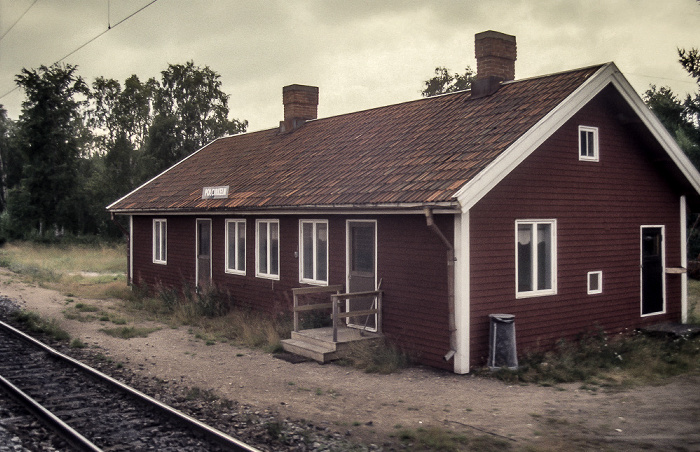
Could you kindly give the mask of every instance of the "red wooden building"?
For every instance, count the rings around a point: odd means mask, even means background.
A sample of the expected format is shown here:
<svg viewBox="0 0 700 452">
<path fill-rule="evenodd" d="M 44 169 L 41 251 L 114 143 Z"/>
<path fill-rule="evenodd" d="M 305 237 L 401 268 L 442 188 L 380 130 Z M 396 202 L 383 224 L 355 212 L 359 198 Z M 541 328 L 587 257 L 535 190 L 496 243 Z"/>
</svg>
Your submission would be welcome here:
<svg viewBox="0 0 700 452">
<path fill-rule="evenodd" d="M 108 207 L 110 211 L 130 218 L 129 270 L 133 283 L 153 285 L 214 284 L 228 291 L 241 304 L 272 313 L 292 310 L 293 288 L 342 285 L 345 292 L 373 290 L 382 282 L 381 314 L 368 320 L 391 341 L 418 354 L 422 363 L 463 373 L 486 362 L 489 343 L 489 313 L 515 314 L 518 351 L 545 346 L 598 325 L 613 332 L 668 321 L 680 322 L 687 318 L 685 228 L 688 208 L 700 205 L 700 175 L 613 63 L 514 81 L 515 37 L 490 31 L 476 34 L 477 79 L 470 90 L 317 120 L 318 88 L 293 84 L 283 89 L 284 119 L 278 128 L 217 139 Z"/>
</svg>

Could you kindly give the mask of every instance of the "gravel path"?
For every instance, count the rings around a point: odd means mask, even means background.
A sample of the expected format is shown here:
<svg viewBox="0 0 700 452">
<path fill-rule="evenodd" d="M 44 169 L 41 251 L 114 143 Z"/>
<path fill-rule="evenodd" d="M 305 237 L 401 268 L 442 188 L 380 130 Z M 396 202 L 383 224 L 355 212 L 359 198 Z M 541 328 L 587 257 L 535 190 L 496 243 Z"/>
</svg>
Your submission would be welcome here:
<svg viewBox="0 0 700 452">
<path fill-rule="evenodd" d="M 400 430 L 434 426 L 473 436 L 483 436 L 505 442 L 517 450 L 532 446 L 546 450 L 566 446 L 566 450 L 588 450 L 592 447 L 634 450 L 644 447 L 655 449 L 700 450 L 700 376 L 696 375 L 671 380 L 663 386 L 645 387 L 619 392 L 582 390 L 579 383 L 552 388 L 531 385 L 511 386 L 492 379 L 450 373 L 423 368 L 412 368 L 393 375 L 377 375 L 335 365 L 322 365 L 312 362 L 290 363 L 263 352 L 220 343 L 208 345 L 183 327 L 175 329 L 142 321 L 139 326 L 157 326 L 161 328 L 145 338 L 123 339 L 113 338 L 99 331 L 110 324 L 101 321 L 82 322 L 66 319 L 62 312 L 66 307 L 66 297 L 54 291 L 26 285 L 6 270 L 0 268 L 0 294 L 47 318 L 56 318 L 64 329 L 87 344 L 86 353 L 103 355 L 144 381 L 153 381 L 167 388 L 195 388 L 235 402 L 250 414 L 259 413 L 268 427 L 272 425 L 285 435 L 303 437 L 310 432 L 336 441 L 350 441 L 362 445 L 361 449 L 395 449 L 400 442 L 395 437 Z M 118 309 L 117 301 L 74 299 L 107 310 Z M 310 450 L 329 450 L 330 446 L 312 440 Z"/>
</svg>

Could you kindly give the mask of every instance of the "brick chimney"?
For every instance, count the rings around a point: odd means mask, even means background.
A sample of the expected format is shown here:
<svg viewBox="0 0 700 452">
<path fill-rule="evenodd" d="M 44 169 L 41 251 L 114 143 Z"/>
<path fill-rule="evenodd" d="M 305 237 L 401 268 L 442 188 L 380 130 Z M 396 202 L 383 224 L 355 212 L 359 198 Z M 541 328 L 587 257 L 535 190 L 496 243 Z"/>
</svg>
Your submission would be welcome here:
<svg viewBox="0 0 700 452">
<path fill-rule="evenodd" d="M 306 121 L 310 120 L 317 119 L 317 112 L 319 96 L 319 89 L 318 87 L 295 84 L 283 87 L 284 121 L 280 121 L 280 133 L 290 132 L 302 126 Z"/>
<path fill-rule="evenodd" d="M 500 87 L 500 82 L 514 80 L 515 76 L 515 62 L 517 58 L 516 37 L 495 31 L 486 31 L 475 34 L 475 54 L 477 62 L 477 71 L 476 78 L 472 85 L 472 98 L 488 96 L 496 92 Z"/>
</svg>

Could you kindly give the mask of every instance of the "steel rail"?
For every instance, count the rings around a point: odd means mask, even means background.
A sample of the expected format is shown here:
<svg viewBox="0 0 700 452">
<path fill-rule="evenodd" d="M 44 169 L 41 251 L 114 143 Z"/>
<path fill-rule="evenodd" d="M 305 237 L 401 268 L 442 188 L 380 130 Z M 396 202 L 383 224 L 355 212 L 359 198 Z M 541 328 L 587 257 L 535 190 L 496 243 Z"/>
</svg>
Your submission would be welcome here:
<svg viewBox="0 0 700 452">
<path fill-rule="evenodd" d="M 246 452 L 261 452 L 261 451 L 229 435 L 175 409 L 143 393 L 122 383 L 115 379 L 69 356 L 63 354 L 19 330 L 4 322 L 0 321 L 0 327 L 22 339 L 40 348 L 47 353 L 74 366 L 95 377 L 112 385 L 118 389 L 154 407 L 163 413 L 188 425 L 206 437 L 231 450 Z"/>
<path fill-rule="evenodd" d="M 78 432 L 52 413 L 5 378 L 0 375 L 0 388 L 4 390 L 32 414 L 53 430 L 74 448 L 81 451 L 90 452 L 101 452 L 102 450 Z"/>
</svg>

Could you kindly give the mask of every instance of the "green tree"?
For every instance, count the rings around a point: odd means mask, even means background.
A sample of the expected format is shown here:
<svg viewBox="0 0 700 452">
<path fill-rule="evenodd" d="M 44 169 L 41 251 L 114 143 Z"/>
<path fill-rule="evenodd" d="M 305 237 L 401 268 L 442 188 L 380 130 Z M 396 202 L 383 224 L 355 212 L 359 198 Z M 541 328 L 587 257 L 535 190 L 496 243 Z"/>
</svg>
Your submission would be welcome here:
<svg viewBox="0 0 700 452">
<path fill-rule="evenodd" d="M 643 97 L 647 104 L 677 141 L 679 145 L 696 167 L 700 169 L 700 56 L 697 49 L 686 50 L 678 49 L 679 61 L 691 77 L 695 78 L 698 86 L 697 92 L 693 95 L 688 95 L 683 102 L 667 87 L 658 88 L 653 85 L 646 91 Z"/>
<path fill-rule="evenodd" d="M 95 131 L 97 152 L 106 153 L 120 136 L 128 139 L 134 149 L 140 149 L 144 146 L 152 119 L 152 111 L 151 106 L 157 83 L 154 78 L 143 84 L 135 74 L 125 80 L 124 89 L 117 80 L 99 77 L 93 82 L 90 96 L 91 104 L 89 115 L 89 125 Z"/>
<path fill-rule="evenodd" d="M 15 124 L 7 117 L 7 111 L 0 104 L 0 212 L 4 211 L 6 207 L 7 191 L 9 187 L 8 184 L 8 169 L 13 166 L 8 166 L 8 162 L 13 156 L 11 135 Z"/>
<path fill-rule="evenodd" d="M 424 82 L 424 88 L 421 92 L 423 97 L 427 97 L 469 89 L 475 77 L 473 70 L 469 67 L 466 68 L 464 74 L 455 73 L 451 74 L 449 69 L 444 67 L 437 67 L 435 70 L 435 76 Z"/>
<path fill-rule="evenodd" d="M 692 95 L 687 95 L 685 100 L 681 101 L 668 87 L 658 88 L 652 85 L 643 96 L 646 103 L 676 140 L 680 147 L 684 151 L 696 168 L 700 169 L 700 56 L 698 50 L 694 48 L 689 51 L 678 49 L 679 61 L 688 74 L 695 79 L 698 86 L 697 92 Z M 694 214 L 689 216 L 688 241 L 688 255 L 694 257 L 700 255 L 700 235 L 696 229 L 700 223 L 700 216 Z"/>
<path fill-rule="evenodd" d="M 154 98 L 154 116 L 146 144 L 146 152 L 152 163 L 154 173 L 160 172 L 213 140 L 222 136 L 244 132 L 247 127 L 247 121 L 229 120 L 228 95 L 221 91 L 220 75 L 208 67 L 198 67 L 191 61 L 185 64 L 171 65 L 161 73 L 162 77 L 155 91 Z"/>
<path fill-rule="evenodd" d="M 89 90 L 82 78 L 76 75 L 76 66 L 55 64 L 49 67 L 42 66 L 37 70 L 24 69 L 16 78 L 17 84 L 25 91 L 26 99 L 22 105 L 22 111 L 17 125 L 18 147 L 22 160 L 22 170 L 20 184 L 8 194 L 22 201 L 7 204 L 16 210 L 11 213 L 15 220 L 21 220 L 27 230 L 36 230 L 41 234 L 51 227 L 58 231 L 80 232 L 79 223 L 81 200 L 76 197 L 80 164 L 88 135 L 83 123 L 85 100 Z"/>
</svg>

